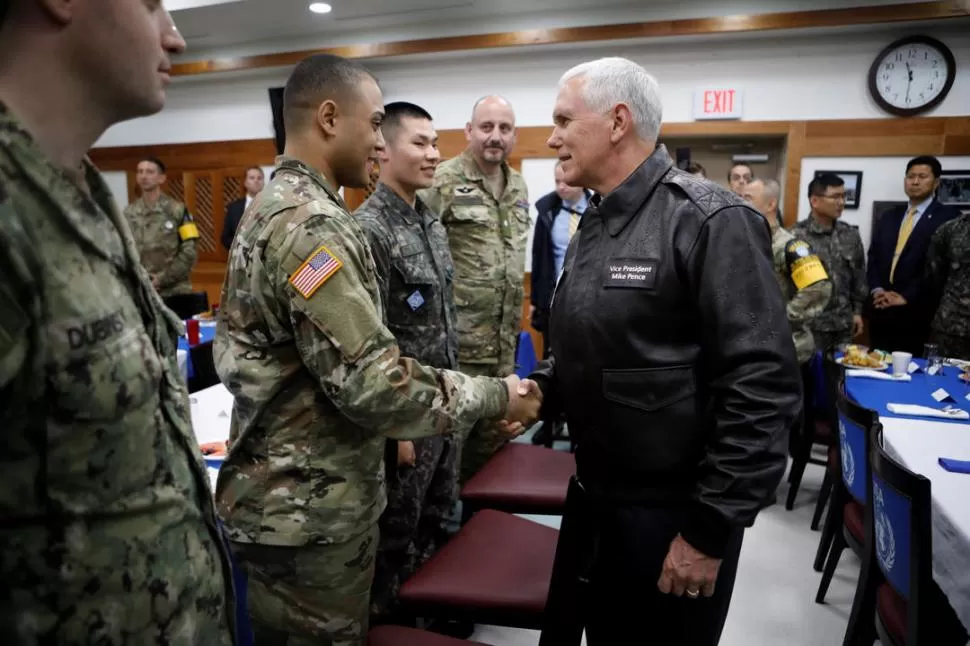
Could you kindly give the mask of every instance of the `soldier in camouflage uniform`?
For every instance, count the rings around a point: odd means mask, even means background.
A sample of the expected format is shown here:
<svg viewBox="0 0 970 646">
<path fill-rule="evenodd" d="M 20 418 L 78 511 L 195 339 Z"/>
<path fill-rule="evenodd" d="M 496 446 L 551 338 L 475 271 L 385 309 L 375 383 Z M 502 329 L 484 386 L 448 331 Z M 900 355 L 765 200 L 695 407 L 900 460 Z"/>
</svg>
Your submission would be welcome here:
<svg viewBox="0 0 970 646">
<path fill-rule="evenodd" d="M 927 256 L 927 272 L 940 303 L 931 325 L 932 339 L 939 344 L 941 354 L 946 357 L 970 360 L 970 214 L 965 214 L 942 226 L 933 236 Z"/>
<path fill-rule="evenodd" d="M 514 373 L 516 344 L 521 325 L 526 242 L 531 224 L 527 188 L 522 176 L 508 165 L 507 159 L 515 143 L 514 113 L 508 101 L 491 95 L 477 102 L 465 132 L 470 145 L 462 154 L 437 166 L 433 188 L 421 192 L 421 197 L 431 210 L 439 214 L 448 234 L 450 247 L 456 270 L 454 288 L 458 314 L 460 370 L 464 373 L 499 377 Z M 472 430 L 462 447 L 461 482 L 468 481 L 507 440 L 482 425 Z"/>
<path fill-rule="evenodd" d="M 0 363 L 0 582 L 0 634 L 5 645 L 232 645 L 233 596 L 229 560 L 219 532 L 207 476 L 191 426 L 187 393 L 176 363 L 176 338 L 181 326 L 163 306 L 140 263 L 128 229 L 105 182 L 84 154 L 110 124 L 159 111 L 164 101 L 164 81 L 156 71 L 185 46 L 164 9 L 138 2 L 80 3 L 56 17 L 41 3 L 14 1 L 0 29 Z M 127 43 L 124 59 L 105 49 L 87 49 L 90 43 Z M 47 105 L 70 117 L 51 120 Z M 37 68 L 46 70 L 43 84 L 36 79 Z M 75 64 L 82 56 L 89 68 Z"/>
<path fill-rule="evenodd" d="M 238 558 L 248 572 L 249 609 L 257 644 L 357 646 L 365 643 L 379 519 L 385 505 L 384 438 L 408 439 L 464 431 L 480 419 L 507 416 L 518 423 L 537 417 L 538 401 L 521 397 L 517 379 L 473 378 L 448 370 L 432 369 L 403 356 L 386 325 L 375 265 L 364 234 L 338 195 L 335 186 L 363 187 L 368 180 L 367 166 L 379 147 L 383 100 L 375 79 L 359 64 L 329 55 L 319 55 L 303 60 L 294 70 L 284 90 L 285 151 L 269 184 L 254 200 L 232 243 L 215 342 L 215 357 L 220 378 L 235 397 L 230 434 L 230 450 L 217 482 L 217 505 Z"/>
<path fill-rule="evenodd" d="M 797 223 L 792 229 L 793 235 L 809 244 L 821 259 L 832 283 L 832 294 L 827 306 L 810 324 L 816 347 L 821 350 L 848 343 L 863 332 L 862 312 L 864 304 L 869 298 L 865 268 L 865 255 L 858 227 L 840 221 L 845 203 L 845 182 L 835 174 L 824 174 L 812 180 L 809 187 L 809 196 L 812 209 L 809 217 Z"/>
<path fill-rule="evenodd" d="M 458 333 L 452 286 L 454 271 L 446 233 L 436 214 L 429 210 L 416 195 L 417 190 L 431 186 L 440 156 L 431 116 L 417 105 L 400 102 L 386 105 L 382 128 L 386 147 L 380 158 L 381 178 L 375 190 L 355 214 L 370 243 L 389 330 L 394 334 L 402 353 L 430 367 L 458 370 Z M 457 446 L 451 434 L 409 441 L 388 440 L 386 458 L 388 505 L 380 520 L 380 539 L 371 602 L 372 621 L 384 622 L 392 619 L 400 585 L 437 550 L 447 537 L 446 521 L 457 500 Z"/>
<path fill-rule="evenodd" d="M 744 198 L 763 214 L 768 221 L 772 232 L 772 250 L 776 275 L 787 303 L 787 314 L 799 364 L 805 365 L 815 352 L 815 344 L 810 327 L 812 320 L 824 310 L 831 296 L 832 284 L 820 260 L 807 243 L 797 238 L 783 228 L 779 220 L 777 208 L 780 195 L 780 187 L 777 181 L 770 179 L 752 179 L 742 187 Z"/>
<path fill-rule="evenodd" d="M 126 207 L 124 213 L 132 232 L 143 265 L 151 277 L 151 281 L 163 298 L 191 292 L 190 276 L 197 257 L 198 229 L 187 209 L 183 204 L 163 193 L 160 188 L 165 180 L 165 166 L 160 160 L 152 158 L 140 161 L 137 170 L 137 180 L 142 196 Z"/>
</svg>

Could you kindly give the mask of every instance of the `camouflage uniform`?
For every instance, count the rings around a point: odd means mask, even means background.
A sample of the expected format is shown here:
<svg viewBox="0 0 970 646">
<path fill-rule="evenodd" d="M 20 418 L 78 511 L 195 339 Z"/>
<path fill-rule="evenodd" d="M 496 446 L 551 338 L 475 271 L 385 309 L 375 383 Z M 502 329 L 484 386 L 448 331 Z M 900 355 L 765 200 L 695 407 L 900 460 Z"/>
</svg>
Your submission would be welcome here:
<svg viewBox="0 0 970 646">
<path fill-rule="evenodd" d="M 927 270 L 933 286 L 940 298 L 939 305 L 931 326 L 933 340 L 939 344 L 941 353 L 946 357 L 970 360 L 970 215 L 963 215 L 944 225 L 933 235 L 927 258 Z"/>
<path fill-rule="evenodd" d="M 142 197 L 125 207 L 124 214 L 130 227 L 143 265 L 151 276 L 156 278 L 160 295 L 164 297 L 191 292 L 190 275 L 196 262 L 198 230 L 187 209 L 183 204 L 162 193 L 155 205 L 148 205 Z"/>
<path fill-rule="evenodd" d="M 506 164 L 502 167 L 506 181 L 505 192 L 497 200 L 488 187 L 488 183 L 469 150 L 459 156 L 440 164 L 436 170 L 434 187 L 422 192 L 421 197 L 431 210 L 439 214 L 448 233 L 450 249 L 455 265 L 454 291 L 458 315 L 460 371 L 467 374 L 503 377 L 514 372 L 516 343 L 520 331 L 524 290 L 525 251 L 530 224 L 527 188 L 521 175 Z M 508 440 L 481 424 L 472 430 L 462 450 L 461 481 L 466 481 Z"/>
<path fill-rule="evenodd" d="M 221 540 L 206 472 L 191 426 L 187 393 L 176 362 L 176 338 L 181 325 L 164 307 L 139 264 L 130 233 L 105 183 L 88 160 L 76 174 L 66 173 L 50 163 L 6 107 L 0 104 L 0 339 L 0 518 L 0 634 L 5 644 L 29 645 L 232 644 L 233 599 L 228 555 Z"/>
<path fill-rule="evenodd" d="M 776 225 L 772 230 L 772 250 L 776 275 L 787 303 L 787 314 L 799 363 L 804 364 L 810 359 L 815 350 L 815 343 L 809 326 L 812 320 L 823 311 L 829 301 L 832 290 L 832 285 L 821 262 L 807 243 L 796 238 L 780 226 Z"/>
<path fill-rule="evenodd" d="M 452 371 L 431 369 L 403 356 L 386 326 L 374 264 L 364 233 L 322 175 L 296 159 L 279 157 L 273 179 L 253 201 L 231 247 L 215 344 L 218 375 L 235 397 L 230 434 L 230 451 L 218 477 L 218 508 L 250 576 L 249 607 L 255 630 L 289 632 L 289 646 L 308 644 L 359 645 L 365 640 L 377 523 L 384 508 L 384 436 L 409 439 L 465 430 L 481 418 L 500 417 L 507 406 L 507 390 L 501 379 L 473 379 Z"/>
<path fill-rule="evenodd" d="M 821 349 L 853 341 L 853 315 L 861 315 L 864 303 L 869 299 L 865 267 L 865 255 L 858 227 L 836 219 L 833 229 L 824 229 L 811 215 L 806 219 L 798 222 L 790 231 L 794 236 L 808 243 L 821 259 L 832 283 L 832 295 L 823 312 L 814 318 L 810 326 L 817 348 Z"/>
<path fill-rule="evenodd" d="M 453 369 L 458 368 L 458 332 L 452 285 L 454 270 L 445 230 L 436 216 L 417 198 L 414 209 L 385 184 L 379 182 L 374 192 L 355 214 L 369 241 L 376 266 L 378 283 L 385 308 L 386 324 L 397 340 L 401 353 L 431 367 Z M 457 446 L 453 436 L 436 436 L 413 441 L 416 459 L 414 466 L 397 466 L 397 440 L 387 439 L 386 464 L 388 505 L 380 520 L 380 540 L 371 599 L 371 616 L 382 621 L 388 618 L 395 605 L 401 583 L 431 556 L 447 537 L 446 521 L 457 500 Z"/>
</svg>

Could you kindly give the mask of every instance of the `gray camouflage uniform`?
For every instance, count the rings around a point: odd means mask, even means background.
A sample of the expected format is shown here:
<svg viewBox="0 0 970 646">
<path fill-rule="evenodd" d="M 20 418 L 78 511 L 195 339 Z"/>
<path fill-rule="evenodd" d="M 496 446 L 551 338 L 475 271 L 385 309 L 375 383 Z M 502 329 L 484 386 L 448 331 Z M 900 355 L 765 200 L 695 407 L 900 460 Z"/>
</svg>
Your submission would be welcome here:
<svg viewBox="0 0 970 646">
<path fill-rule="evenodd" d="M 452 286 L 454 270 L 446 232 L 437 217 L 418 198 L 413 208 L 385 184 L 379 183 L 373 193 L 355 214 L 369 241 L 377 270 L 377 278 L 389 328 L 397 340 L 401 353 L 431 367 L 453 369 L 458 368 L 458 333 Z M 382 620 L 389 616 L 395 605 L 400 585 L 429 558 L 447 538 L 446 522 L 457 499 L 457 467 L 458 445 L 451 435 L 414 440 L 416 463 L 412 466 L 398 466 L 397 461 L 397 441 L 388 439 L 386 458 L 388 505 L 380 521 L 380 538 L 371 603 L 371 615 Z"/>
<path fill-rule="evenodd" d="M 253 201 L 232 243 L 215 342 L 215 358 L 220 379 L 234 395 L 229 454 L 219 475 L 216 500 L 234 549 L 249 574 L 249 608 L 256 635 L 291 646 L 318 644 L 357 646 L 365 643 L 379 518 L 385 506 L 384 438 L 411 439 L 466 430 L 479 419 L 501 417 L 508 403 L 506 385 L 498 378 L 473 378 L 448 370 L 431 369 L 403 356 L 385 324 L 374 261 L 362 230 L 322 175 L 296 159 L 280 157 L 272 180 Z"/>
<path fill-rule="evenodd" d="M 436 169 L 434 186 L 421 192 L 421 198 L 430 209 L 439 214 L 448 234 L 449 244 L 455 267 L 454 293 L 458 315 L 460 371 L 468 374 L 504 377 L 514 372 L 516 344 L 521 327 L 526 243 L 531 224 L 527 187 L 521 175 L 506 163 L 503 167 L 506 183 L 503 194 L 497 197 L 493 195 L 471 152 L 467 150 L 460 155 L 440 164 Z M 462 449 L 461 482 L 467 481 L 506 442 L 506 438 L 482 424 L 473 428 Z"/>
<path fill-rule="evenodd" d="M 970 214 L 965 214 L 940 227 L 933 236 L 927 256 L 927 270 L 931 283 L 939 298 L 939 304 L 931 326 L 933 340 L 939 344 L 941 354 L 946 357 L 970 360 Z"/>
<path fill-rule="evenodd" d="M 55 168 L 4 105 L 0 104 L 0 426 L 0 632 L 4 644 L 30 646 L 45 644 L 115 646 L 165 644 L 174 646 L 231 645 L 233 602 L 230 564 L 218 528 L 208 479 L 191 423 L 186 389 L 176 362 L 176 338 L 182 324 L 165 308 L 139 263 L 129 230 L 101 176 L 87 159 L 77 174 Z"/>
<path fill-rule="evenodd" d="M 865 268 L 865 255 L 858 227 L 836 219 L 833 229 L 825 229 L 810 215 L 807 219 L 800 221 L 792 228 L 791 233 L 809 244 L 822 261 L 832 283 L 832 295 L 823 312 L 814 318 L 810 326 L 817 348 L 824 349 L 832 346 L 851 342 L 853 337 L 853 315 L 861 315 L 865 303 L 869 297 Z"/>
<path fill-rule="evenodd" d="M 197 249 L 198 231 L 186 206 L 163 193 L 155 204 L 150 205 L 141 197 L 127 206 L 124 211 L 143 265 L 151 276 L 156 278 L 160 295 L 164 297 L 191 292 L 191 273 L 197 260 Z"/>
</svg>

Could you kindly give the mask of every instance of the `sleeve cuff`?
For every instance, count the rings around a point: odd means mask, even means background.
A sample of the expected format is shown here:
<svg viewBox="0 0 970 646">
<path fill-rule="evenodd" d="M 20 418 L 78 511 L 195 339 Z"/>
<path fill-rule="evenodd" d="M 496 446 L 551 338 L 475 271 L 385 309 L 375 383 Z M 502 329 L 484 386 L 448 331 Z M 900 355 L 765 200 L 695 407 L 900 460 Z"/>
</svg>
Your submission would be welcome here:
<svg viewBox="0 0 970 646">
<path fill-rule="evenodd" d="M 697 550 L 708 556 L 719 559 L 724 557 L 725 552 L 732 528 L 720 515 L 705 506 L 695 505 L 686 524 L 681 530 L 681 535 L 685 541 Z"/>
<path fill-rule="evenodd" d="M 484 409 L 480 418 L 497 420 L 504 417 L 508 408 L 509 402 L 509 396 L 505 381 L 501 378 L 489 378 L 492 382 L 495 389 L 494 394 L 486 398 Z"/>
</svg>

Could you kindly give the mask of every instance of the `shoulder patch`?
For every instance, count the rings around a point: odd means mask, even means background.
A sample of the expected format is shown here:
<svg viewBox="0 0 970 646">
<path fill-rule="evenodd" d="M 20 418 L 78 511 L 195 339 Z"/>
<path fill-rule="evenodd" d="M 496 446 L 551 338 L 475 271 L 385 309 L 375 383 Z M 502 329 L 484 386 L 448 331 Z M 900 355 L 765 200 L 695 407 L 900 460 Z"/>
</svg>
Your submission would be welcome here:
<svg viewBox="0 0 970 646">
<path fill-rule="evenodd" d="M 342 262 L 322 244 L 310 256 L 290 277 L 288 281 L 304 299 L 308 299 L 343 266 Z"/>
</svg>

